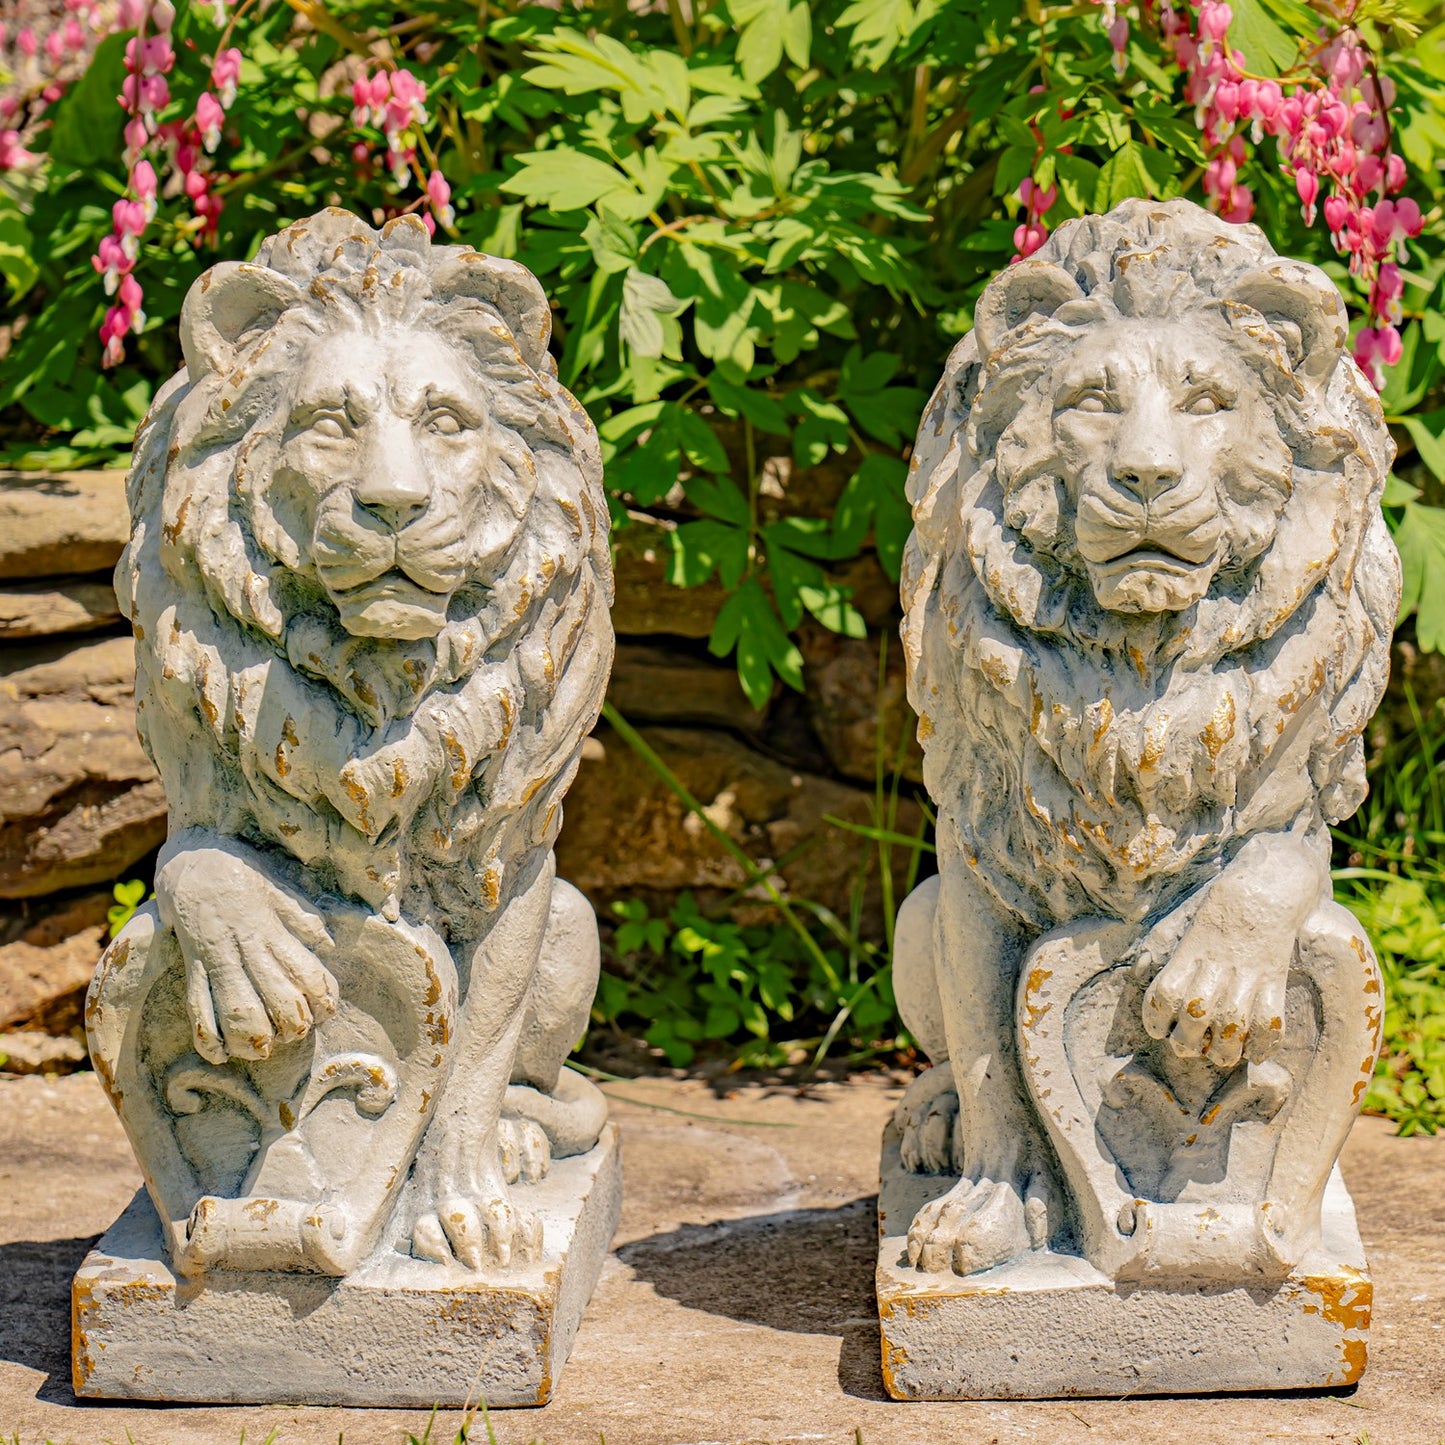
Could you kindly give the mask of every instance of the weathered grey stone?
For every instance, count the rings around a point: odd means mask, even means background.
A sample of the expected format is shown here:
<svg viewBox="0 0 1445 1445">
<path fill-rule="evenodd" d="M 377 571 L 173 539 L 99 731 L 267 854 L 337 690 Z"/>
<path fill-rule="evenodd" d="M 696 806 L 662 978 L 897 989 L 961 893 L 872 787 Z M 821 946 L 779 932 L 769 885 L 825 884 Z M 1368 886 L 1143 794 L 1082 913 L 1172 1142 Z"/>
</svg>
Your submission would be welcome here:
<svg viewBox="0 0 1445 1445">
<path fill-rule="evenodd" d="M 603 1096 L 562 1064 L 585 1028 L 600 963 L 595 918 L 579 892 L 557 878 L 553 853 L 565 794 L 601 705 L 612 654 L 607 517 L 596 434 L 548 356 L 549 306 L 535 279 L 518 264 L 432 241 L 414 216 L 376 230 L 335 209 L 295 224 L 263 245 L 254 263 L 216 265 L 189 291 L 180 320 L 186 368 L 162 389 L 138 438 L 129 486 L 133 528 L 116 587 L 137 635 L 138 723 L 171 805 L 154 894 L 105 952 L 86 1003 L 90 1052 L 141 1162 L 160 1229 L 154 1257 L 189 1282 L 254 1277 L 230 1330 L 254 1364 L 228 1363 L 249 1399 L 381 1399 L 400 1386 L 335 1373 L 309 1381 L 273 1367 L 294 1345 L 278 1273 L 353 1281 L 399 1252 L 429 1264 L 428 1309 L 469 1270 L 535 1271 L 544 1255 L 545 1180 L 554 1159 L 590 1154 L 606 1123 Z M 383 1288 L 335 1323 L 376 1333 L 389 1298 Z M 479 1289 L 467 1311 L 507 1308 L 501 1286 Z M 550 1306 L 565 1329 L 575 1307 Z M 102 1372 L 95 1391 L 122 1387 Z"/>
<path fill-rule="evenodd" d="M 867 872 L 863 928 L 882 930 L 875 844 L 822 819 L 831 817 L 867 827 L 875 822 L 873 793 L 813 774 L 795 771 L 721 731 L 649 726 L 638 730 L 666 765 L 707 810 L 707 816 L 743 848 L 759 867 L 772 869 L 788 895 L 820 901 L 846 918 L 855 875 Z M 640 756 L 605 726 L 597 729 L 598 754 L 584 762 L 570 798 L 567 826 L 558 844 L 559 866 L 594 900 L 695 889 L 737 890 L 748 886 L 748 873 Z M 903 798 L 894 825 L 902 832 L 916 834 L 922 817 L 915 803 Z M 901 847 L 894 852 L 895 887 L 902 887 L 909 859 Z"/>
<path fill-rule="evenodd" d="M 0 937 L 0 1029 L 41 1028 L 62 1034 L 81 1022 L 84 993 L 104 948 L 111 895 L 97 891 L 57 904 L 50 902 L 38 905 L 36 914 L 11 918 Z"/>
<path fill-rule="evenodd" d="M 745 734 L 761 733 L 767 726 L 767 711 L 754 709 L 741 688 L 733 664 L 695 658 L 680 650 L 647 643 L 619 643 L 608 691 L 609 701 L 632 723 L 694 724 L 732 729 Z"/>
<path fill-rule="evenodd" d="M 916 736 L 917 721 L 906 698 L 906 678 L 900 649 L 890 644 L 882 679 L 879 675 L 879 646 L 874 639 L 850 639 L 813 624 L 800 629 L 800 645 L 805 661 L 805 681 L 809 718 L 832 765 L 843 775 L 873 784 L 880 773 L 887 785 L 896 773 L 915 782 L 922 778 L 922 751 Z"/>
<path fill-rule="evenodd" d="M 65 889 L 110 882 L 160 844 L 166 833 L 165 798 L 159 781 L 136 736 L 134 643 L 128 638 L 113 638 L 77 645 L 61 640 L 0 650 L 0 898 L 29 898 Z"/>
<path fill-rule="evenodd" d="M 894 984 L 905 1022 L 937 1065 L 911 1087 L 897 1114 L 903 1166 L 947 1183 L 909 1216 L 903 1267 L 931 1302 L 1020 1270 L 1038 1310 L 1078 1329 L 1049 1329 L 1019 1348 L 1053 1356 L 1037 1389 L 1239 1389 L 1262 1383 L 1226 1351 L 1213 1374 L 1147 1337 L 1173 1292 L 1182 1336 L 1239 1327 L 1238 1299 L 1265 1303 L 1272 1383 L 1303 1385 L 1357 1378 L 1367 1317 L 1350 1313 L 1345 1373 L 1322 1371 L 1326 1336 L 1298 1325 L 1300 1272 L 1362 1267 L 1343 1237 L 1322 1237 L 1322 1196 L 1381 1047 L 1382 981 L 1367 938 L 1331 895 L 1328 826 L 1356 810 L 1365 793 L 1361 736 L 1384 690 L 1401 570 L 1378 506 L 1393 449 L 1375 393 L 1348 355 L 1345 306 L 1323 272 L 1276 256 L 1256 228 L 1228 226 L 1186 202 L 1138 202 L 1061 226 L 1043 249 L 989 284 L 922 421 L 909 485 L 915 523 L 902 577 L 910 692 L 925 749 L 924 780 L 938 807 L 938 874 L 906 900 L 897 931 Z M 962 1357 L 950 1377 L 937 1357 L 900 1391 L 914 1396 L 969 1377 Z M 1120 1358 L 1105 1370 L 1095 1357 L 1101 1330 L 1128 1329 Z M 984 1393 L 1004 1389 L 993 1354 Z M 1148 1307 L 1107 1303 L 1147 1289 Z"/>
<path fill-rule="evenodd" d="M 24 639 L 55 634 L 93 631 L 116 624 L 122 618 L 111 582 L 82 579 L 63 579 L 57 581 L 19 582 L 0 588 L 0 639 Z"/>
<path fill-rule="evenodd" d="M 155 1210 L 143 1190 L 85 1259 L 73 1282 L 73 1388 L 79 1397 L 226 1403 L 288 1398 L 319 1404 L 458 1407 L 481 1400 L 490 1408 L 547 1404 L 606 1259 L 621 1206 L 621 1169 L 616 1127 L 609 1124 L 589 1153 L 556 1161 L 547 1177 L 529 1187 L 528 1202 L 542 1224 L 544 1243 L 537 1257 L 516 1268 L 488 1267 L 480 1271 L 410 1258 L 401 1239 L 344 1280 L 304 1274 L 215 1271 L 194 1282 L 168 1268 Z"/>
<path fill-rule="evenodd" d="M 105 570 L 114 566 L 131 532 L 125 494 L 125 473 L 118 471 L 91 471 L 45 474 L 0 471 L 0 579 L 49 577 Z"/>
<path fill-rule="evenodd" d="M 920 1272 L 908 1262 L 908 1229 L 920 1210 L 948 1190 L 949 1180 L 905 1170 L 899 1158 L 899 1128 L 891 1122 L 885 1130 L 879 1211 L 880 1244 L 876 1284 L 882 1333 L 882 1363 L 886 1388 L 897 1399 L 950 1400 L 1205 1393 L 1227 1390 L 1271 1391 L 1353 1385 L 1364 1370 L 1373 1295 L 1352 1201 L 1336 1168 L 1324 1193 L 1321 1239 L 1282 1280 L 1266 1290 L 1247 1282 L 1174 1281 L 1161 1285 L 1119 1283 L 1073 1252 L 1040 1249 L 965 1280 Z M 1201 1210 L 1198 1228 L 1207 1235 L 1212 1211 Z"/>
</svg>

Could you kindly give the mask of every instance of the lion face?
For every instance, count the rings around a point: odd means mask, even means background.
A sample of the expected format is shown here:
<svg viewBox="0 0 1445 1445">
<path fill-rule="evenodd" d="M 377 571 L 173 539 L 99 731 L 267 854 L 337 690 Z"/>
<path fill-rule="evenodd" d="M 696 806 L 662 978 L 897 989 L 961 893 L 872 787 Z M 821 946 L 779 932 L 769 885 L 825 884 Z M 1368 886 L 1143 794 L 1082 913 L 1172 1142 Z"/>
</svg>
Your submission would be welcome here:
<svg viewBox="0 0 1445 1445">
<path fill-rule="evenodd" d="M 438 335 L 390 329 L 374 334 L 350 327 L 317 337 L 304 351 L 267 500 L 277 523 L 293 542 L 301 570 L 313 571 L 350 635 L 405 640 L 435 637 L 446 624 L 449 602 L 464 582 L 481 581 L 512 544 L 532 502 L 527 472 L 496 464 L 497 444 L 481 392 L 457 350 Z"/>
<path fill-rule="evenodd" d="M 1223 327 L 1160 320 L 1117 319 L 1086 330 L 1040 379 L 1035 395 L 1000 442 L 1000 468 L 1013 471 L 1005 486 L 1006 518 L 1034 548 L 1052 554 L 1069 570 L 1083 572 L 1099 605 L 1110 611 L 1136 615 L 1183 611 L 1206 596 L 1222 568 L 1243 566 L 1269 548 L 1289 492 L 1290 460 L 1257 374 L 1228 343 Z M 1006 467 L 1021 452 L 1024 467 Z"/>
</svg>

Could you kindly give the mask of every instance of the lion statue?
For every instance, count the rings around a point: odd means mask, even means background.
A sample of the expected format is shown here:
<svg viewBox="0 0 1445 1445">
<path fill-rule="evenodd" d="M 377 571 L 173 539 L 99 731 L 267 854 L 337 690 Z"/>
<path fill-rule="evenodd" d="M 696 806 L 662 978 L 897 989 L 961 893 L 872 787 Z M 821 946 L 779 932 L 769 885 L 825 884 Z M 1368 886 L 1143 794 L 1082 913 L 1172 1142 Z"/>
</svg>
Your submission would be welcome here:
<svg viewBox="0 0 1445 1445">
<path fill-rule="evenodd" d="M 246 264 L 217 264 L 190 289 L 180 321 L 186 367 L 161 391 L 140 433 L 128 490 L 134 533 L 117 570 L 118 593 L 136 634 L 139 729 L 168 793 L 171 827 L 157 867 L 155 899 L 130 922 L 103 958 L 87 1005 L 92 1054 L 141 1160 L 178 1270 L 279 1269 L 346 1275 L 383 1247 L 473 1268 L 539 1258 L 542 1223 L 508 1188 L 545 1175 L 551 1157 L 591 1149 L 606 1118 L 600 1093 L 561 1065 L 586 1027 L 599 961 L 595 920 L 584 898 L 554 874 L 563 799 L 600 708 L 613 654 L 607 514 L 596 433 L 549 359 L 550 309 L 536 280 L 519 264 L 432 242 L 420 219 L 403 216 L 378 231 L 334 209 L 286 228 Z"/>
<path fill-rule="evenodd" d="M 1287 1271 L 1319 1240 L 1322 1191 L 1370 1078 L 1379 1045 L 1380 981 L 1367 940 L 1331 896 L 1328 825 L 1357 809 L 1365 794 L 1361 735 L 1384 691 L 1401 572 L 1379 505 L 1393 449 L 1376 396 L 1347 352 L 1347 315 L 1335 286 L 1315 267 L 1277 257 L 1257 227 L 1222 223 L 1189 203 L 1132 201 L 1105 215 L 1072 221 L 987 286 L 922 420 L 908 485 L 915 525 L 903 568 L 904 642 L 929 791 L 938 808 L 938 872 L 906 900 L 897 927 L 895 986 L 904 1021 L 936 1065 L 913 1083 L 896 1116 L 903 1168 L 962 1177 L 912 1218 L 906 1256 L 919 1269 L 978 1273 L 1037 1250 L 1079 1250 L 1110 1277 L 1248 1279 Z"/>
</svg>

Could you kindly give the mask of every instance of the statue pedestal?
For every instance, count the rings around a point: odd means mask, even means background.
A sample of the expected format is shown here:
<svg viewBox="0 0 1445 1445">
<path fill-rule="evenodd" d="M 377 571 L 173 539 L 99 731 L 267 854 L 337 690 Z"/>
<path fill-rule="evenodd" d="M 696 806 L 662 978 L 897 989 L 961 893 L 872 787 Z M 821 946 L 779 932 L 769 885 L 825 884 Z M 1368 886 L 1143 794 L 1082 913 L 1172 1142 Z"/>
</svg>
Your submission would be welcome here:
<svg viewBox="0 0 1445 1445">
<path fill-rule="evenodd" d="M 908 1173 L 900 1166 L 897 1127 L 890 1122 L 884 1133 L 879 1211 L 881 1242 L 876 1277 L 885 1383 L 892 1397 L 905 1400 L 1038 1399 L 1066 1396 L 1112 1396 L 1337 1387 L 1353 1384 L 1364 1370 L 1372 1294 L 1352 1202 L 1336 1167 L 1324 1195 L 1322 1243 L 1280 1284 L 1263 1288 L 1201 1286 L 1195 1289 L 1117 1284 L 1082 1258 L 1046 1250 L 966 1279 L 950 1273 L 923 1274 L 907 1265 L 907 1231 L 917 1211 L 952 1185 L 953 1178 Z"/>
<path fill-rule="evenodd" d="M 595 1147 L 585 1155 L 555 1160 L 545 1180 L 513 1186 L 516 1198 L 544 1220 L 544 1256 L 535 1264 L 478 1272 L 423 1262 L 388 1249 L 347 1279 L 281 1272 L 212 1272 L 195 1281 L 177 1277 L 166 1262 L 156 1211 L 142 1190 L 82 1264 L 73 1284 L 73 1383 L 78 1396 L 195 1402 L 457 1407 L 482 1399 L 489 1408 L 546 1404 L 606 1258 L 620 1210 L 621 1172 L 617 1128 L 608 1123 Z"/>
</svg>

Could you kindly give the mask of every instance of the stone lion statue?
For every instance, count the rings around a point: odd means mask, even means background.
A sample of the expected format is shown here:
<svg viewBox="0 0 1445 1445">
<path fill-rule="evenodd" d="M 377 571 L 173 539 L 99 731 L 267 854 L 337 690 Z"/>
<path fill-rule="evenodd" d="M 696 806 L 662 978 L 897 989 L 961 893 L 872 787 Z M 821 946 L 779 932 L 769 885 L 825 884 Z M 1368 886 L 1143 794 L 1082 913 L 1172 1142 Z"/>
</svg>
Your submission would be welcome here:
<svg viewBox="0 0 1445 1445">
<path fill-rule="evenodd" d="M 596 433 L 548 358 L 549 308 L 536 280 L 520 265 L 433 242 L 415 216 L 374 229 L 332 210 L 293 225 L 264 244 L 253 263 L 216 265 L 189 292 L 181 321 L 185 368 L 162 390 L 140 433 L 129 488 L 134 533 L 117 570 L 118 593 L 137 634 L 139 727 L 170 799 L 170 835 L 158 862 L 155 900 L 126 927 L 103 960 L 88 1003 L 92 1052 L 142 1161 L 178 1267 L 352 1272 L 383 1242 L 423 1259 L 478 1266 L 539 1257 L 541 1222 L 507 1187 L 545 1174 L 550 1156 L 589 1150 L 606 1118 L 600 1094 L 561 1064 L 585 1028 L 599 966 L 595 920 L 583 897 L 554 875 L 564 796 L 601 705 L 613 651 L 607 517 Z"/>
<path fill-rule="evenodd" d="M 987 286 L 922 420 L 909 482 L 915 525 L 903 572 L 904 641 L 929 790 L 938 808 L 938 873 L 906 900 L 897 931 L 896 992 L 907 1025 L 936 1063 L 912 1086 L 897 1115 L 904 1166 L 962 1177 L 912 1218 L 906 1253 L 917 1268 L 975 1273 L 1038 1249 L 1079 1249 L 1110 1276 L 1238 1279 L 1287 1271 L 1319 1239 L 1321 1194 L 1372 1072 L 1379 1045 L 1380 982 L 1368 943 L 1351 916 L 1331 901 L 1328 825 L 1354 812 L 1366 793 L 1360 736 L 1384 691 L 1401 572 L 1378 505 L 1393 450 L 1377 398 L 1347 352 L 1347 315 L 1335 286 L 1315 267 L 1277 257 L 1257 227 L 1225 224 L 1186 202 L 1130 201 L 1107 215 L 1072 221 Z"/>
</svg>

